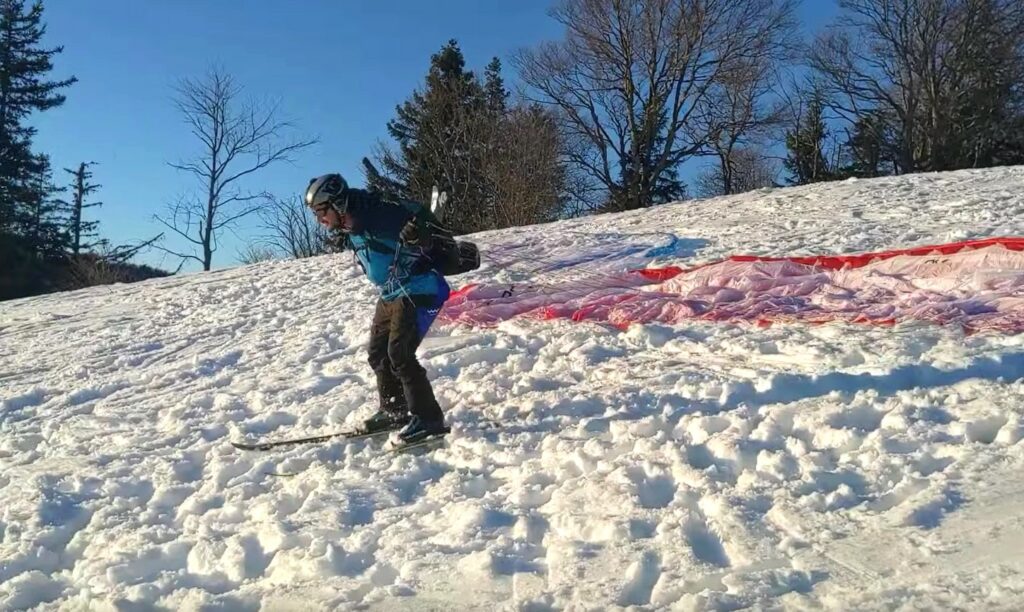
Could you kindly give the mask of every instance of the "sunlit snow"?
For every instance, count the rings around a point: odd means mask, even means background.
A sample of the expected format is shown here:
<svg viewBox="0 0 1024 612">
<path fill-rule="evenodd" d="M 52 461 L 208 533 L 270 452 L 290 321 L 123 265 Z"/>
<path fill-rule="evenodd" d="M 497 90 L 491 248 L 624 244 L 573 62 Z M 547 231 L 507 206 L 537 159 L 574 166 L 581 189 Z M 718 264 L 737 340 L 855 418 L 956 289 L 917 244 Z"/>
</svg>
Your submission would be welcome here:
<svg viewBox="0 0 1024 612">
<path fill-rule="evenodd" d="M 892 326 L 688 321 L 616 327 L 597 322 L 510 317 L 485 327 L 444 322 L 434 327 L 419 353 L 454 430 L 443 448 L 401 455 L 384 453 L 381 441 L 333 442 L 266 452 L 240 452 L 229 441 L 311 435 L 353 427 L 374 408 L 375 390 L 364 347 L 375 296 L 347 252 L 0 303 L 0 609 L 132 610 L 547 609 L 879 609 L 1013 609 L 1024 596 L 1024 336 L 914 320 Z M 856 253 L 999 236 L 1024 236 L 1024 167 L 840 182 L 773 190 L 476 235 L 485 264 L 452 284 L 582 286 L 637 267 L 698 266 L 736 254 L 780 256 Z"/>
</svg>

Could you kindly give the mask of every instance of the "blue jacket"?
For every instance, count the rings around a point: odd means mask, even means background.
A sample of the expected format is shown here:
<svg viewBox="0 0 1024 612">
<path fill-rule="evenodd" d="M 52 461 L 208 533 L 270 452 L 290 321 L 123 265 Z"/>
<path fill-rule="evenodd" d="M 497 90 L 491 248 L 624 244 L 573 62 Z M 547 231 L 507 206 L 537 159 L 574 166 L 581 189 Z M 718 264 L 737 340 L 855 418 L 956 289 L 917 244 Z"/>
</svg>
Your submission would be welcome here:
<svg viewBox="0 0 1024 612">
<path fill-rule="evenodd" d="M 439 306 L 448 298 L 450 289 L 443 276 L 433 269 L 430 260 L 421 248 L 400 244 L 399 234 L 409 220 L 415 218 L 418 224 L 425 229 L 428 213 L 420 205 L 411 202 L 406 205 L 386 200 L 366 191 L 351 189 L 345 194 L 347 209 L 353 219 L 353 227 L 345 241 L 346 246 L 354 251 L 357 261 L 370 282 L 377 286 L 382 300 L 389 302 L 406 295 L 419 305 Z"/>
</svg>

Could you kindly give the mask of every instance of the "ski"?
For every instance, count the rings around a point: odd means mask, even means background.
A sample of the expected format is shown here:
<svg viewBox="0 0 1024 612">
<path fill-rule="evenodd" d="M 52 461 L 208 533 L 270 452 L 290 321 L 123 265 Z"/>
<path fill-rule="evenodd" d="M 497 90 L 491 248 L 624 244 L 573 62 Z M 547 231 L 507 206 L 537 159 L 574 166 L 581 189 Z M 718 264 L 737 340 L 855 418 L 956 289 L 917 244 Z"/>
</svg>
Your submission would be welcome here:
<svg viewBox="0 0 1024 612">
<path fill-rule="evenodd" d="M 435 434 L 424 439 L 411 443 L 397 443 L 387 442 L 379 451 L 384 454 L 401 454 L 422 449 L 432 449 L 443 445 L 446 440 L 447 433 Z M 296 477 L 306 470 L 305 469 L 294 472 L 286 472 L 270 471 L 264 472 L 265 475 L 274 477 L 285 478 Z M 387 432 L 375 432 L 374 435 Z"/>
<path fill-rule="evenodd" d="M 235 448 L 248 451 L 265 451 L 287 446 L 318 443 L 336 439 L 343 439 L 349 441 L 372 438 L 387 434 L 400 429 L 400 425 L 392 428 L 383 429 L 370 432 L 359 430 L 347 430 L 314 436 L 248 443 L 232 441 L 231 443 Z"/>
<path fill-rule="evenodd" d="M 390 441 L 385 446 L 384 451 L 391 453 L 401 453 L 420 448 L 429 447 L 435 444 L 442 443 L 446 440 L 446 436 L 452 431 L 449 427 L 443 432 L 430 435 L 423 439 L 408 443 Z"/>
<path fill-rule="evenodd" d="M 370 432 L 360 430 L 346 430 L 313 436 L 275 440 L 251 442 L 230 442 L 234 447 L 246 451 L 265 451 L 295 445 L 313 444 L 338 439 L 349 441 L 355 441 L 363 439 L 372 439 L 401 429 L 402 425 Z M 423 440 L 410 444 L 388 445 L 387 452 L 401 452 L 408 449 L 426 445 L 443 439 L 451 431 L 450 426 L 444 433 L 431 436 Z M 486 430 L 499 428 L 500 424 L 484 420 L 484 421 L 476 423 L 474 429 Z"/>
</svg>

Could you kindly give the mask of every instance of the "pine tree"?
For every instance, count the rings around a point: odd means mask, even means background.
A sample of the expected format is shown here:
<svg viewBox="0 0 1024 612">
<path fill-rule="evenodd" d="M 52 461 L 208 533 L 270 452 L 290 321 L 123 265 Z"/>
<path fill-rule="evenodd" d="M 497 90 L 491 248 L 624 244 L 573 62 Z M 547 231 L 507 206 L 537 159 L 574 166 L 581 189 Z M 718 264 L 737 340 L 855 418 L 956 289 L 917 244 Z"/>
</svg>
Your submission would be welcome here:
<svg viewBox="0 0 1024 612">
<path fill-rule="evenodd" d="M 405 186 L 400 182 L 381 173 L 369 158 L 363 156 L 362 163 L 367 189 L 390 199 L 401 198 L 406 191 Z"/>
<path fill-rule="evenodd" d="M 62 52 L 62 47 L 46 49 L 38 47 L 46 29 L 42 22 L 42 2 L 37 0 L 27 7 L 25 0 L 0 0 L 0 232 L 11 233 L 26 227 L 37 227 L 36 218 L 41 208 L 50 197 L 50 192 L 38 193 L 38 189 L 49 189 L 53 185 L 41 178 L 49 175 L 48 159 L 32 154 L 31 147 L 35 129 L 23 123 L 32 112 L 45 110 L 61 105 L 66 98 L 57 92 L 77 81 L 74 77 L 61 81 L 47 81 L 44 77 L 52 68 L 52 57 Z M 39 250 L 49 250 L 44 244 Z"/>
<path fill-rule="evenodd" d="M 828 137 L 828 130 L 824 121 L 824 101 L 818 93 L 812 93 L 808 102 L 806 112 L 800 114 L 794 128 L 786 132 L 786 144 L 789 154 L 783 164 L 792 175 L 791 183 L 799 185 L 834 179 L 825 155 L 826 141 Z"/>
<path fill-rule="evenodd" d="M 871 178 L 895 172 L 895 162 L 898 146 L 891 122 L 879 111 L 864 114 L 857 119 L 845 145 L 848 163 L 841 171 L 841 175 L 865 178 Z"/>
<path fill-rule="evenodd" d="M 433 55 L 423 91 L 418 91 L 396 109 L 397 117 L 387 123 L 388 132 L 398 144 L 398 152 L 385 151 L 380 160 L 386 175 L 402 188 L 397 196 L 428 203 L 434 186 L 448 194 L 449 210 L 446 218 L 456 233 L 473 231 L 481 225 L 481 212 L 479 208 L 485 199 L 481 174 L 481 161 L 487 146 L 482 134 L 486 125 L 482 110 L 486 103 L 484 89 L 475 75 L 465 69 L 465 59 L 456 41 L 451 40 L 437 53 Z"/>
<path fill-rule="evenodd" d="M 501 75 L 501 61 L 495 56 L 488 65 L 485 70 L 484 93 L 488 112 L 495 117 L 502 117 L 506 112 L 509 93 L 504 86 L 504 81 Z"/>
<path fill-rule="evenodd" d="M 564 139 L 554 111 L 512 103 L 501 74 L 501 61 L 494 57 L 485 68 L 482 79 L 466 68 L 462 51 L 453 39 L 433 55 L 423 87 L 396 109 L 397 117 L 388 123 L 388 130 L 398 147 L 377 149 L 375 164 L 364 158 L 363 167 L 368 188 L 391 197 L 429 203 L 434 186 L 447 195 L 444 221 L 457 234 L 554 220 L 563 210 L 569 188 L 568 171 L 563 159 Z"/>
<path fill-rule="evenodd" d="M 674 166 L 668 167 L 652 180 L 649 170 L 656 164 L 652 154 L 664 146 L 665 138 L 662 128 L 668 119 L 663 118 L 656 123 L 654 128 L 657 135 L 652 138 L 653 147 L 637 151 L 637 156 L 625 155 L 619 159 L 619 189 L 611 189 L 607 200 L 599 209 L 608 212 L 623 211 L 637 208 L 637 202 L 644 202 L 645 206 L 661 204 L 686 199 L 687 186 L 679 177 L 678 168 Z"/>
<path fill-rule="evenodd" d="M 62 256 L 70 243 L 67 226 L 66 208 L 61 201 L 54 198 L 54 194 L 64 190 L 55 187 L 52 180 L 52 173 L 49 157 L 44 155 L 36 157 L 33 164 L 34 171 L 26 183 L 25 188 L 26 199 L 23 203 L 23 215 L 21 235 L 25 237 L 36 255 L 43 259 L 53 259 Z"/>
<path fill-rule="evenodd" d="M 71 174 L 73 178 L 71 184 L 72 200 L 68 202 L 63 200 L 57 200 L 68 212 L 69 221 L 68 228 L 71 252 L 76 256 L 80 254 L 82 250 L 88 250 L 105 243 L 104 241 L 86 242 L 90 239 L 98 237 L 98 221 L 85 221 L 83 215 L 84 209 L 102 206 L 102 202 L 86 202 L 87 198 L 93 193 L 98 190 L 100 186 L 90 182 L 93 175 L 87 168 L 96 162 L 81 162 L 76 170 L 64 168 L 65 172 Z"/>
</svg>

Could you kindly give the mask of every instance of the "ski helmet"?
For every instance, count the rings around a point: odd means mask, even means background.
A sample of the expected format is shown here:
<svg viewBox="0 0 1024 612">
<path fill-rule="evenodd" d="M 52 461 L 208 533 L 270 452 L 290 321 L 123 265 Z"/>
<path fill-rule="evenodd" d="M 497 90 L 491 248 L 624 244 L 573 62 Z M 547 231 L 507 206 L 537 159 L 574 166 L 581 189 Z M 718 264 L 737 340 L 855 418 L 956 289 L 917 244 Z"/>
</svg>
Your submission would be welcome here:
<svg viewBox="0 0 1024 612">
<path fill-rule="evenodd" d="M 305 202 L 307 206 L 315 209 L 329 204 L 337 210 L 338 199 L 341 195 L 348 187 L 346 182 L 340 174 L 334 173 L 330 173 L 311 179 L 305 194 Z"/>
</svg>

